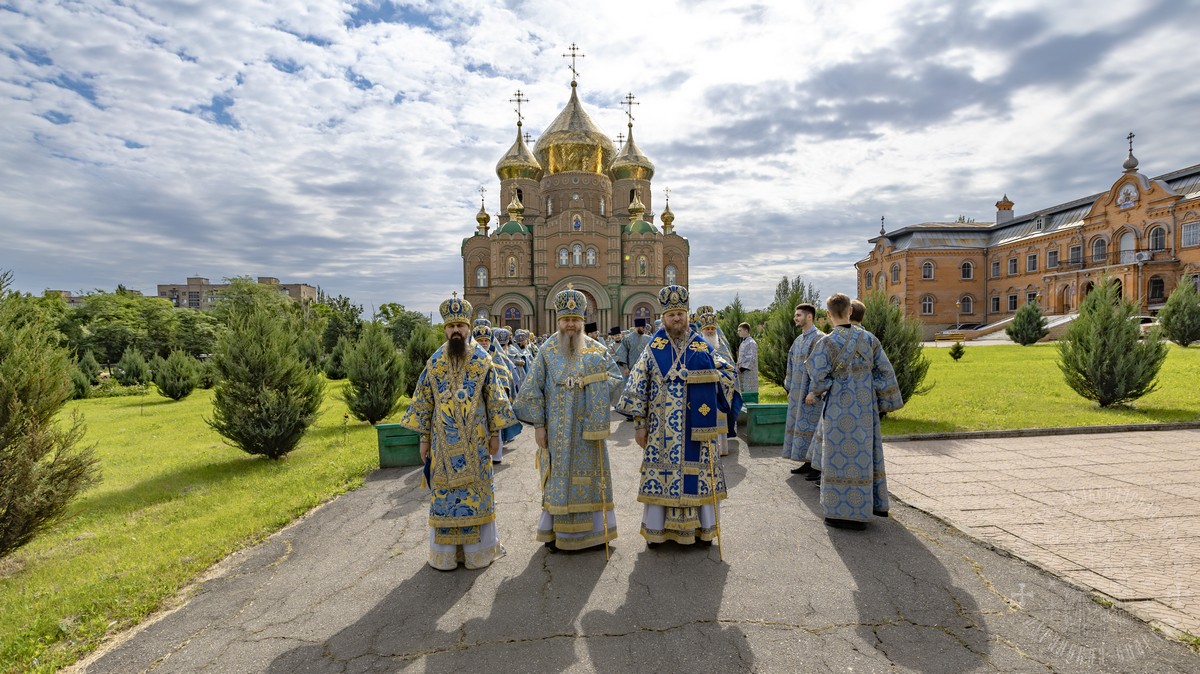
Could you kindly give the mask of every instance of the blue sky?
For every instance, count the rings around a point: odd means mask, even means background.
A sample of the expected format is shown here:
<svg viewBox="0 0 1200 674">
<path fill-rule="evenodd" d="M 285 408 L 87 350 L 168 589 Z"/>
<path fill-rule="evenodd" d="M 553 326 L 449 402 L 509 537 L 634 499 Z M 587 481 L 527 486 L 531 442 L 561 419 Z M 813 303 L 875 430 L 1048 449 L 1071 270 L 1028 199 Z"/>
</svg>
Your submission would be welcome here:
<svg viewBox="0 0 1200 674">
<path fill-rule="evenodd" d="M 1104 190 L 1119 176 L 1130 130 L 1143 173 L 1154 175 L 1199 163 L 1200 53 L 1190 26 L 1200 2 L 903 2 L 899 0 L 759 3 L 692 0 L 649 2 L 308 2 L 281 0 L 0 1 L 0 269 L 11 269 L 20 290 L 113 288 L 119 283 L 145 291 L 192 276 L 267 275 L 317 285 L 370 307 L 394 300 L 427 313 L 461 283 L 460 242 L 474 230 L 479 186 L 487 186 L 489 211 L 500 211 L 494 165 L 513 140 L 512 92 L 525 91 L 525 128 L 536 137 L 569 97 L 570 74 L 561 55 L 573 41 L 581 46 L 579 91 L 593 120 L 613 137 L 626 128 L 620 98 L 634 92 L 637 144 L 656 163 L 655 200 L 670 186 L 676 229 L 692 242 L 691 288 L 698 301 L 724 307 L 738 292 L 749 307 L 766 306 L 781 275 L 802 275 L 825 292 L 854 292 L 853 262 L 865 255 L 884 215 L 890 228 L 958 217 L 994 220 L 994 202 L 1007 192 L 1020 214 Z"/>
</svg>

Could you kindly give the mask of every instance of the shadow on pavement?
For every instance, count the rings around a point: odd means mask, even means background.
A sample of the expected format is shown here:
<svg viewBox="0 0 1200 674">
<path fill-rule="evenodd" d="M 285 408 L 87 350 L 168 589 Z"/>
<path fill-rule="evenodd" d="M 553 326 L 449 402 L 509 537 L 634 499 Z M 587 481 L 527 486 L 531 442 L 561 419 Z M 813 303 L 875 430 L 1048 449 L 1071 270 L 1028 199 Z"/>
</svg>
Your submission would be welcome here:
<svg viewBox="0 0 1200 674">
<path fill-rule="evenodd" d="M 826 527 L 828 538 L 855 582 L 854 600 L 858 616 L 858 634 L 896 665 L 925 673 L 958 673 L 990 668 L 986 660 L 990 651 L 990 637 L 978 605 L 968 590 L 956 586 L 945 567 L 911 531 L 892 519 L 874 518 L 865 531 L 840 530 Z M 799 476 L 793 476 L 787 482 L 819 521 L 823 521 L 819 489 Z"/>
</svg>

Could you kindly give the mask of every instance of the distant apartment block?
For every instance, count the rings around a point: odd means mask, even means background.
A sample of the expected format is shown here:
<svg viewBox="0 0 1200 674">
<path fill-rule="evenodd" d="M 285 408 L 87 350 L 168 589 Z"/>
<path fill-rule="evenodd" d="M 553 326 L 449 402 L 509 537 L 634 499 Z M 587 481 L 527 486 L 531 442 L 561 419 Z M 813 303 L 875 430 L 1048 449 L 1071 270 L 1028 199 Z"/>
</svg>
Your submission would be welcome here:
<svg viewBox="0 0 1200 674">
<path fill-rule="evenodd" d="M 205 277 L 188 277 L 185 284 L 158 284 L 157 289 L 158 297 L 166 299 L 178 308 L 208 309 L 222 290 L 229 287 L 229 284 L 213 284 Z M 277 286 L 281 294 L 286 294 L 295 301 L 316 301 L 317 287 L 306 284 L 282 284 L 276 277 L 260 277 L 256 278 L 259 284 L 267 284 Z"/>
<path fill-rule="evenodd" d="M 59 296 L 65 301 L 68 306 L 72 308 L 79 307 L 83 305 L 87 295 L 76 295 L 70 290 L 47 289 L 43 293 L 44 296 L 49 297 Z M 132 295 L 142 296 L 143 292 L 136 290 L 131 290 L 127 289 L 123 291 Z"/>
</svg>

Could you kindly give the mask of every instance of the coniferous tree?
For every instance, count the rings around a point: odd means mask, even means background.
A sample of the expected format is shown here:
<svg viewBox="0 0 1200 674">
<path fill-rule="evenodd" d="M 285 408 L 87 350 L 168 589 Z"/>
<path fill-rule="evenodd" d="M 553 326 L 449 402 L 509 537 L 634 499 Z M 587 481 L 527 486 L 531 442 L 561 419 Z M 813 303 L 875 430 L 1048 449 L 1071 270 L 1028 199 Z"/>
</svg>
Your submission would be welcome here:
<svg viewBox="0 0 1200 674">
<path fill-rule="evenodd" d="M 154 381 L 159 391 L 163 396 L 177 401 L 187 397 L 195 389 L 199 382 L 198 364 L 193 358 L 182 351 L 177 350 L 171 352 L 170 356 L 164 360 L 160 368 L 154 373 Z"/>
<path fill-rule="evenodd" d="M 328 355 L 325 360 L 324 371 L 327 377 L 332 380 L 340 380 L 346 378 L 346 369 L 345 362 L 346 354 L 351 346 L 350 340 L 344 335 L 339 337 L 333 349 Z"/>
<path fill-rule="evenodd" d="M 84 399 L 88 397 L 91 391 L 92 387 L 87 375 L 78 367 L 72 367 L 70 371 L 70 384 L 71 388 L 70 395 L 70 400 Z"/>
<path fill-rule="evenodd" d="M 89 385 L 95 385 L 99 380 L 99 376 L 101 372 L 101 368 L 94 356 L 91 350 L 87 350 L 84 355 L 79 361 L 78 368 L 87 378 Z"/>
<path fill-rule="evenodd" d="M 821 315 L 821 304 L 819 300 L 819 291 L 811 284 L 806 284 L 799 275 L 790 281 L 785 275 L 778 284 L 775 293 L 775 299 L 767 311 L 765 332 L 759 342 L 759 365 L 760 375 L 782 387 L 786 375 L 788 356 L 792 344 L 802 331 L 794 324 L 795 307 L 802 303 L 811 303 L 818 309 L 818 320 Z"/>
<path fill-rule="evenodd" d="M 739 324 L 746 321 L 746 312 L 739 295 L 735 295 L 733 302 L 720 312 L 719 323 L 730 344 L 731 352 L 736 358 L 742 339 L 737 330 Z"/>
<path fill-rule="evenodd" d="M 323 398 L 324 385 L 318 373 L 309 368 L 301 361 L 297 348 L 297 328 L 295 319 L 270 307 L 253 303 L 232 309 L 229 314 L 229 331 L 223 335 L 214 358 L 222 380 L 215 387 L 213 417 L 208 424 L 235 446 L 252 455 L 262 455 L 274 459 L 281 458 L 294 449 L 315 418 Z"/>
<path fill-rule="evenodd" d="M 962 358 L 965 353 L 965 347 L 961 342 L 956 342 L 948 349 L 948 355 L 956 362 Z"/>
<path fill-rule="evenodd" d="M 298 340 L 298 348 L 302 361 L 309 367 L 315 370 L 320 369 L 323 355 L 323 350 L 320 334 L 314 329 L 307 327 L 302 330 Z"/>
<path fill-rule="evenodd" d="M 1184 277 L 1168 298 L 1166 304 L 1157 316 L 1163 336 L 1183 347 L 1200 340 L 1200 298 L 1190 277 Z"/>
<path fill-rule="evenodd" d="M 26 544 L 58 518 L 76 496 L 99 479 L 99 471 L 92 447 L 79 445 L 85 430 L 81 415 L 75 413 L 61 425 L 57 419 L 64 404 L 71 394 L 71 371 L 75 369 L 67 350 L 59 345 L 59 333 L 43 321 L 25 321 L 16 315 L 19 309 L 8 291 L 11 275 L 4 271 L 0 276 L 0 468 L 0 559 Z"/>
<path fill-rule="evenodd" d="M 927 393 L 932 386 L 923 384 L 931 362 L 924 356 L 921 345 L 924 324 L 919 321 L 905 316 L 901 307 L 892 303 L 886 293 L 878 291 L 869 294 L 863 299 L 866 309 L 862 327 L 878 338 L 894 369 L 903 399 L 908 403 L 912 396 Z"/>
<path fill-rule="evenodd" d="M 1047 320 L 1041 311 L 1039 304 L 1035 301 L 1028 302 L 1017 310 L 1010 324 L 1005 327 L 1005 333 L 1015 342 L 1024 346 L 1033 344 L 1045 337 L 1048 333 L 1047 327 Z"/>
<path fill-rule="evenodd" d="M 444 333 L 441 328 L 436 328 L 426 325 L 421 325 L 414 329 L 410 335 L 404 351 L 403 362 L 404 382 L 401 392 L 406 395 L 411 395 L 415 389 L 416 383 L 428 360 L 442 343 L 444 339 Z"/>
<path fill-rule="evenodd" d="M 1071 324 L 1058 346 L 1060 359 L 1059 366 L 1068 385 L 1083 397 L 1098 402 L 1102 408 L 1138 399 L 1157 388 L 1156 378 L 1167 353 L 1167 348 L 1156 332 L 1139 342 L 1139 325 L 1131 319 L 1137 310 L 1132 302 L 1121 298 L 1113 280 L 1107 278 L 1087 295 L 1079 307 L 1079 315 Z"/>
<path fill-rule="evenodd" d="M 204 389 L 211 389 L 220 381 L 220 374 L 218 369 L 214 360 L 210 358 L 200 362 L 197 367 L 198 381 L 198 387 Z"/>
<path fill-rule="evenodd" d="M 387 329 L 380 322 L 371 322 L 364 325 L 359 338 L 347 352 L 345 362 L 349 384 L 343 396 L 353 417 L 373 425 L 397 411 L 402 393 L 404 364 Z"/>
<path fill-rule="evenodd" d="M 121 385 L 127 386 L 148 384 L 152 378 L 149 366 L 140 352 L 132 346 L 126 348 L 116 367 L 116 378 Z"/>
</svg>

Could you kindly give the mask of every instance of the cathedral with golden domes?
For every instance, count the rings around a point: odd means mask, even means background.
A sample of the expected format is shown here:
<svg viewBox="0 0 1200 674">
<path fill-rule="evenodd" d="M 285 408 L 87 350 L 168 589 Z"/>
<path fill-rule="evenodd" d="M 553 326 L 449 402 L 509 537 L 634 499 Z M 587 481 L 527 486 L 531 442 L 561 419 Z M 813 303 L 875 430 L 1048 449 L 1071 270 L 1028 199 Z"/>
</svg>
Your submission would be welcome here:
<svg viewBox="0 0 1200 674">
<path fill-rule="evenodd" d="M 657 291 L 667 284 L 688 285 L 689 242 L 675 231 L 668 199 L 655 225 L 652 185 L 655 167 L 634 142 L 632 114 L 620 149 L 594 124 L 578 98 L 578 82 L 573 77 L 568 103 L 529 150 L 519 111 L 515 142 L 495 166 L 499 182 L 499 217 L 494 228 L 485 204 L 481 205 L 474 234 L 464 239 L 461 247 L 466 298 L 472 303 L 477 317 L 489 317 L 493 324 L 545 334 L 556 331 L 553 302 L 557 293 L 570 285 L 586 294 L 589 303 L 587 321 L 596 322 L 604 333 L 612 326 L 631 327 L 636 317 L 652 321 L 657 313 Z M 517 105 L 524 99 L 517 91 Z M 632 105 L 632 94 L 625 101 Z"/>
</svg>

